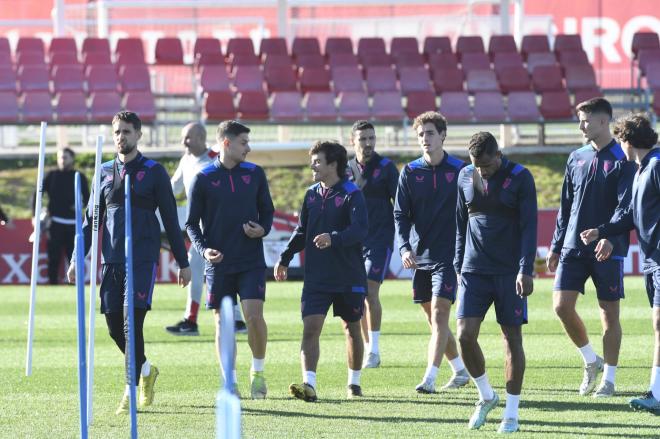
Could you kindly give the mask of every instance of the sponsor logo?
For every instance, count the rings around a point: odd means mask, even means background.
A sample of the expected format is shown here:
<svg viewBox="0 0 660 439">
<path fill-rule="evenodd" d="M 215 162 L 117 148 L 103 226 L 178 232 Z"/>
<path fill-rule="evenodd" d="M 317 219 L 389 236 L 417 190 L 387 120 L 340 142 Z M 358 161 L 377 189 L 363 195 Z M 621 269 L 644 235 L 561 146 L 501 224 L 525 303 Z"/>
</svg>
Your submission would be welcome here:
<svg viewBox="0 0 660 439">
<path fill-rule="evenodd" d="M 454 180 L 455 174 L 455 172 L 447 172 L 446 174 L 445 172 L 445 177 L 446 181 L 450 183 Z"/>
<path fill-rule="evenodd" d="M 421 176 L 416 176 L 416 180 L 419 184 L 419 182 L 423 182 L 424 181 L 424 177 L 423 175 Z"/>
<path fill-rule="evenodd" d="M 582 166 L 587 162 L 584 160 L 578 160 L 577 162 L 577 166 Z"/>
<path fill-rule="evenodd" d="M 618 291 L 618 286 L 610 286 L 609 288 L 610 292 L 614 293 Z"/>
<path fill-rule="evenodd" d="M 379 267 L 373 267 L 372 266 L 371 271 L 377 274 L 381 271 L 381 268 Z"/>
<path fill-rule="evenodd" d="M 361 312 L 361 308 L 356 308 L 354 307 L 353 309 L 353 313 L 356 314 L 360 314 Z"/>
<path fill-rule="evenodd" d="M 212 186 L 217 187 L 221 186 L 220 185 L 220 180 L 213 180 L 215 181 L 211 181 Z"/>
<path fill-rule="evenodd" d="M 516 317 L 520 317 L 522 314 L 522 310 L 520 309 L 516 309 L 515 308 L 514 313 Z"/>
<path fill-rule="evenodd" d="M 340 197 L 335 197 L 334 202 L 334 203 L 337 208 L 343 205 L 344 201 L 344 199 Z"/>
<path fill-rule="evenodd" d="M 245 184 L 248 185 L 250 184 L 251 180 L 251 176 L 249 175 L 244 175 L 241 177 Z"/>
<path fill-rule="evenodd" d="M 138 181 L 142 181 L 145 175 L 145 171 L 138 171 L 136 175 L 136 177 Z"/>
<path fill-rule="evenodd" d="M 260 292 L 264 292 L 265 290 L 265 285 L 258 285 L 258 288 Z"/>
<path fill-rule="evenodd" d="M 453 285 L 449 284 L 443 284 L 443 287 L 442 287 L 445 292 L 449 292 L 453 291 Z"/>
<path fill-rule="evenodd" d="M 145 300 L 147 296 L 148 295 L 144 292 L 138 292 L 137 295 L 140 300 Z"/>
<path fill-rule="evenodd" d="M 511 178 L 506 178 L 503 183 L 502 187 L 505 189 L 509 187 L 511 183 Z"/>
</svg>

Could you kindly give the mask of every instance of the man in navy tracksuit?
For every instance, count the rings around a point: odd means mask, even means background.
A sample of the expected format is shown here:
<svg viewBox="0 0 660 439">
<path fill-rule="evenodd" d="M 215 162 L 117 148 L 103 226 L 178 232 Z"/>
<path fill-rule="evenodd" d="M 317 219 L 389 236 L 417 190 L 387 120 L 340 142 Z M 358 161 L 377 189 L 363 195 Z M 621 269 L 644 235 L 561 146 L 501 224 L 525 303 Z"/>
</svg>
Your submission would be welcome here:
<svg viewBox="0 0 660 439">
<path fill-rule="evenodd" d="M 625 213 L 611 223 L 604 224 L 595 229 L 585 230 L 581 234 L 584 243 L 589 244 L 597 239 L 623 233 L 627 235 L 632 228 L 636 228 L 643 264 L 648 298 L 653 311 L 652 319 L 655 336 L 655 346 L 650 388 L 646 394 L 630 400 L 630 405 L 635 409 L 660 414 L 660 226 L 660 150 L 657 146 L 658 135 L 653 129 L 649 120 L 644 115 L 632 115 L 620 119 L 615 123 L 614 131 L 628 159 L 635 162 L 640 166 L 633 185 L 632 201 Z M 605 259 L 610 255 L 607 248 L 601 258 Z"/>
<path fill-rule="evenodd" d="M 466 163 L 445 153 L 442 147 L 446 136 L 447 126 L 445 118 L 438 112 L 427 112 L 418 116 L 412 125 L 423 153 L 422 157 L 406 165 L 400 174 L 394 212 L 394 216 L 400 254 L 404 268 L 413 269 L 413 302 L 421 304 L 431 328 L 426 371 L 421 383 L 415 387 L 418 393 L 434 393 L 436 376 L 444 352 L 454 372 L 453 376 L 443 389 L 452 389 L 468 384 L 469 376 L 458 353 L 456 342 L 448 326 L 449 313 L 456 294 L 456 274 L 453 266 L 456 223 L 455 213 L 458 173 Z"/>
<path fill-rule="evenodd" d="M 105 316 L 110 335 L 124 354 L 127 344 L 126 308 L 125 233 L 125 205 L 124 178 L 127 173 L 131 176 L 131 189 L 133 244 L 135 340 L 135 383 L 139 381 L 140 389 L 139 402 L 140 407 L 151 405 L 154 395 L 154 384 L 159 372 L 146 358 L 144 351 L 143 325 L 146 314 L 150 309 L 160 253 L 160 225 L 155 213 L 158 209 L 175 258 L 179 266 L 178 280 L 180 285 L 187 286 L 191 276 L 186 249 L 178 222 L 176 204 L 166 171 L 160 164 L 143 156 L 136 147 L 141 135 L 141 122 L 137 114 L 125 111 L 117 113 L 112 120 L 114 142 L 117 148 L 117 158 L 101 165 L 99 219 L 103 224 L 102 255 L 103 273 L 100 287 L 101 311 Z M 85 255 L 91 246 L 93 202 L 94 196 L 90 198 L 83 226 L 85 238 Z M 127 414 L 129 407 L 129 388 L 128 386 L 115 414 Z M 75 282 L 75 253 L 67 273 L 70 282 Z"/>
<path fill-rule="evenodd" d="M 365 344 L 369 344 L 369 352 L 364 361 L 363 368 L 377 368 L 380 364 L 379 341 L 382 311 L 379 295 L 379 289 L 388 271 L 394 238 L 393 201 L 395 199 L 398 179 L 398 170 L 393 162 L 375 152 L 376 136 L 374 127 L 369 121 L 360 120 L 353 123 L 351 140 L 356 156 L 348 162 L 348 176 L 361 190 L 365 198 L 369 217 L 369 232 L 363 243 L 363 251 L 368 289 L 365 314 L 361 322 Z"/>
<path fill-rule="evenodd" d="M 624 297 L 623 284 L 623 260 L 628 253 L 629 238 L 626 234 L 611 238 L 610 242 L 600 244 L 598 250 L 613 246 L 612 257 L 606 260 L 598 260 L 599 253 L 595 253 L 596 243 L 587 246 L 582 243 L 579 235 L 583 230 L 596 227 L 620 215 L 629 203 L 636 164 L 627 161 L 621 147 L 612 137 L 609 126 L 612 115 L 612 108 L 608 101 L 602 98 L 594 98 L 580 104 L 576 107 L 580 122 L 580 129 L 589 144 L 571 153 L 567 163 L 556 227 L 547 257 L 548 270 L 556 272 L 554 287 L 554 308 L 571 340 L 580 351 L 585 365 L 582 382 L 579 389 L 580 395 L 588 395 L 596 387 L 598 376 L 604 370 L 602 380 L 593 397 L 609 397 L 614 395 L 614 386 L 622 333 L 619 319 L 620 299 Z M 590 276 L 596 288 L 603 329 L 603 358 L 597 356 L 589 341 L 585 325 L 576 311 L 576 303 L 580 294 L 584 294 L 584 284 Z"/>
<path fill-rule="evenodd" d="M 468 425 L 472 429 L 479 429 L 485 422 L 487 413 L 497 405 L 499 398 L 490 385 L 486 373 L 484 356 L 477 340 L 481 324 L 491 304 L 495 305 L 496 316 L 504 337 L 507 361 L 505 367 L 506 389 L 506 406 L 499 433 L 511 433 L 518 430 L 518 407 L 525 366 L 521 326 L 527 322 L 527 296 L 533 292 L 533 273 L 537 239 L 537 206 L 535 185 L 531 173 L 521 165 L 511 162 L 502 156 L 495 138 L 489 132 L 478 132 L 469 141 L 469 153 L 472 164 L 461 170 L 458 179 L 458 200 L 456 210 L 456 250 L 454 265 L 460 280 L 457 311 L 459 341 L 463 358 L 479 392 L 480 399 Z"/>
<path fill-rule="evenodd" d="M 360 320 L 362 316 L 367 288 L 367 282 L 362 255 L 362 244 L 368 233 L 367 210 L 363 194 L 356 185 L 346 179 L 347 154 L 344 146 L 332 141 L 318 141 L 310 150 L 311 169 L 315 183 L 307 190 L 300 213 L 299 222 L 274 269 L 274 278 L 279 281 L 287 279 L 288 266 L 295 253 L 305 250 L 304 282 L 301 300 L 301 308 L 303 323 L 303 337 L 301 345 L 301 357 L 303 369 L 303 384 L 290 384 L 289 391 L 295 397 L 310 402 L 317 400 L 316 389 L 316 372 L 319 356 L 319 339 L 327 312 L 332 305 L 334 315 L 342 318 L 346 341 L 348 360 L 348 383 L 347 394 L 349 398 L 362 396 L 360 377 L 364 346 L 360 330 Z"/>
<path fill-rule="evenodd" d="M 265 174 L 262 168 L 244 160 L 249 152 L 249 128 L 237 121 L 224 121 L 218 127 L 216 139 L 221 146 L 220 156 L 196 176 L 192 184 L 189 212 L 186 227 L 195 249 L 206 259 L 207 308 L 214 310 L 216 321 L 216 350 L 220 352 L 220 306 L 223 296 L 230 296 L 235 301 L 239 295 L 248 328 L 248 342 L 252 352 L 251 383 L 251 398 L 256 399 L 265 399 L 267 391 L 264 375 L 264 367 L 267 337 L 267 329 L 263 314 L 263 307 L 265 299 L 265 263 L 262 238 L 269 233 L 272 225 L 274 210 Z M 223 371 L 226 380 L 231 381 L 237 394 L 236 369 L 232 371 Z"/>
</svg>

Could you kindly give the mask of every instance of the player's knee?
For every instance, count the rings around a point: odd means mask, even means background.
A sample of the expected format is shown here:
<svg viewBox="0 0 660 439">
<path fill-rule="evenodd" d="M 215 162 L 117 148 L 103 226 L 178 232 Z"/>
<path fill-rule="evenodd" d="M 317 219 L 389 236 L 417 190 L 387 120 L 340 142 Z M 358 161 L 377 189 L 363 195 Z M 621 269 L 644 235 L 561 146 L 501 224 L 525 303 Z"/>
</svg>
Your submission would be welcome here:
<svg viewBox="0 0 660 439">
<path fill-rule="evenodd" d="M 566 318 L 575 313 L 575 308 L 569 303 L 564 302 L 560 300 L 554 303 L 554 311 L 556 315 L 562 319 Z"/>
<path fill-rule="evenodd" d="M 459 328 L 457 336 L 458 341 L 461 347 L 465 347 L 472 346 L 476 341 L 477 337 L 475 331 L 472 331 L 466 328 Z"/>
</svg>

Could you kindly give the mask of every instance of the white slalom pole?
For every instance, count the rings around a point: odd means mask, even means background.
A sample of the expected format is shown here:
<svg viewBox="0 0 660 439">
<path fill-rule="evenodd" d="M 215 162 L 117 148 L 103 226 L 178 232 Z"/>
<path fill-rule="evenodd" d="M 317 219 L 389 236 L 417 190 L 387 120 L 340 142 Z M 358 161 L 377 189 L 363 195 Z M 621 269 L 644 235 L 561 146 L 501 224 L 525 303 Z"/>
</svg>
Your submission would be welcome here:
<svg viewBox="0 0 660 439">
<path fill-rule="evenodd" d="M 31 274 L 30 300 L 29 305 L 28 332 L 26 362 L 26 376 L 31 376 L 32 370 L 32 350 L 34 334 L 34 317 L 36 301 L 36 290 L 38 273 L 40 237 L 41 233 L 40 220 L 40 216 L 42 207 L 43 181 L 47 122 L 41 122 L 40 133 L 40 140 L 38 169 L 36 187 L 36 196 L 34 220 L 35 220 L 35 235 L 33 244 Z"/>
<path fill-rule="evenodd" d="M 92 424 L 93 410 L 93 392 L 94 370 L 95 315 L 96 309 L 96 293 L 97 271 L 98 249 L 99 212 L 100 196 L 100 186 L 102 155 L 102 147 L 104 140 L 104 136 L 98 134 L 96 146 L 95 169 L 94 178 L 92 184 L 93 210 L 92 215 L 92 237 L 90 267 L 89 315 L 87 377 L 87 416 L 88 426 Z"/>
<path fill-rule="evenodd" d="M 221 348 L 220 357 L 225 376 L 224 384 L 217 394 L 216 401 L 216 438 L 221 439 L 241 439 L 241 413 L 240 402 L 238 398 L 233 392 L 236 385 L 233 381 L 234 355 L 235 346 L 234 307 L 232 299 L 226 296 L 222 299 L 220 312 L 221 338 Z"/>
</svg>

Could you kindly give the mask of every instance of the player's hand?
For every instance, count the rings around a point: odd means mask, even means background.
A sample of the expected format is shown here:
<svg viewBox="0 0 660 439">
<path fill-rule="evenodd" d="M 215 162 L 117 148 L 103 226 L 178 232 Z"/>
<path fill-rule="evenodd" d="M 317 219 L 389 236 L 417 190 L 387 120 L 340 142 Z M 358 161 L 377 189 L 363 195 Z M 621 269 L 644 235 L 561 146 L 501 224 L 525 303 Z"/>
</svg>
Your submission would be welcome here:
<svg viewBox="0 0 660 439">
<path fill-rule="evenodd" d="M 403 253 L 401 258 L 402 260 L 403 267 L 407 269 L 413 269 L 418 268 L 418 266 L 416 262 L 416 258 L 415 254 L 411 251 L 407 251 Z"/>
<path fill-rule="evenodd" d="M 69 267 L 66 274 L 68 279 L 69 283 L 74 284 L 76 280 L 75 269 L 75 264 L 73 263 L 72 262 L 69 266 Z"/>
<path fill-rule="evenodd" d="M 599 233 L 598 229 L 587 229 L 589 230 L 585 230 L 580 233 L 580 237 L 582 241 L 585 245 L 589 245 L 592 242 L 598 239 L 599 235 Z"/>
<path fill-rule="evenodd" d="M 546 265 L 549 271 L 551 272 L 555 272 L 557 268 L 559 261 L 559 254 L 551 251 L 548 251 L 546 258 Z"/>
<path fill-rule="evenodd" d="M 274 277 L 276 281 L 282 281 L 287 279 L 288 271 L 288 267 L 283 265 L 282 266 L 279 262 L 275 264 L 274 271 Z"/>
<path fill-rule="evenodd" d="M 184 287 L 188 285 L 191 279 L 192 273 L 191 275 L 191 270 L 190 266 L 185 268 L 179 268 L 178 273 L 178 284 L 182 287 Z"/>
<path fill-rule="evenodd" d="M 217 250 L 208 248 L 204 251 L 204 258 L 213 264 L 216 264 L 221 262 L 224 256 L 222 253 Z"/>
<path fill-rule="evenodd" d="M 321 249 L 325 249 L 329 248 L 332 244 L 331 241 L 331 237 L 329 233 L 322 233 L 324 234 L 317 235 L 314 239 L 313 241 L 317 248 Z"/>
<path fill-rule="evenodd" d="M 529 275 L 522 274 L 518 274 L 516 281 L 516 294 L 522 298 L 531 295 L 533 291 L 533 277 Z"/>
<path fill-rule="evenodd" d="M 257 223 L 253 221 L 248 221 L 247 223 L 243 224 L 243 228 L 244 232 L 248 237 L 253 238 L 259 238 L 264 237 L 265 231 L 262 226 Z"/>
<path fill-rule="evenodd" d="M 604 261 L 610 257 L 613 250 L 613 245 L 606 239 L 601 239 L 597 244 L 595 250 L 595 256 L 598 262 Z"/>
</svg>

